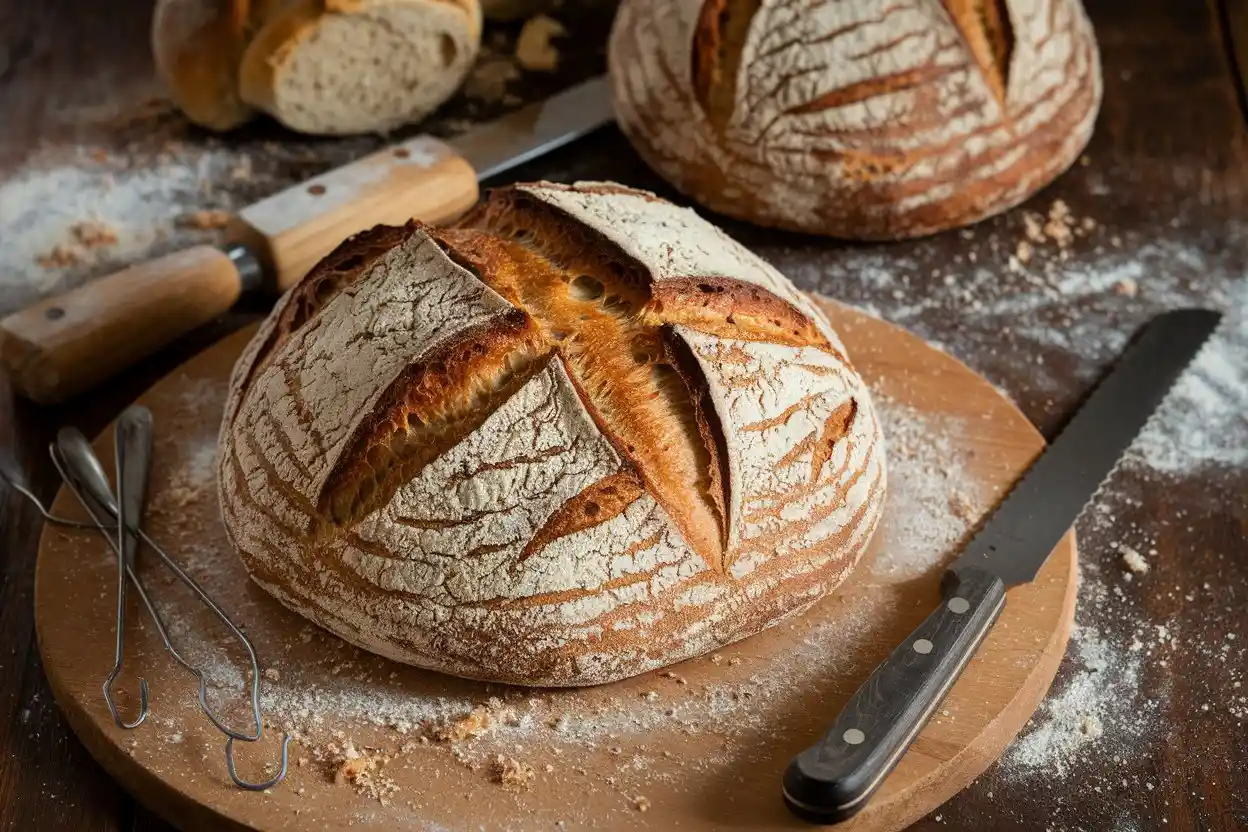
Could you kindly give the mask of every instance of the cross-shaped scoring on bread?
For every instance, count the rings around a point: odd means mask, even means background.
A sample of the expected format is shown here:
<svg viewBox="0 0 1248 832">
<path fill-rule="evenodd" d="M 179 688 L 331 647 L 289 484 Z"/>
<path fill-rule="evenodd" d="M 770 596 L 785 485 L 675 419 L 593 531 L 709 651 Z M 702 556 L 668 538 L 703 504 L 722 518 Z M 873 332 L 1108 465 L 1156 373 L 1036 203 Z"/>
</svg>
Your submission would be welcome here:
<svg viewBox="0 0 1248 832">
<path fill-rule="evenodd" d="M 694 214 L 643 192 L 606 184 L 538 184 L 498 190 L 452 229 L 378 228 L 343 244 L 282 301 L 236 367 L 222 435 L 221 492 L 226 526 L 254 578 L 285 603 L 359 645 L 404 661 L 472 677 L 541 685 L 599 683 L 658 667 L 744 637 L 812 604 L 840 582 L 862 553 L 879 517 L 884 491 L 883 448 L 870 398 L 825 319 L 780 274 Z"/>
</svg>

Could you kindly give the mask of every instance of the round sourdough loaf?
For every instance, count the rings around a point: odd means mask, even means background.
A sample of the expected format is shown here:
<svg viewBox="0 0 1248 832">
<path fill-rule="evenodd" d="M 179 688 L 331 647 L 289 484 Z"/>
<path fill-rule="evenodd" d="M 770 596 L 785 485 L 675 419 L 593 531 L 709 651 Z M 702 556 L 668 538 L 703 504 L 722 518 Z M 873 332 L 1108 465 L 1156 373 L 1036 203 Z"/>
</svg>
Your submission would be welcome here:
<svg viewBox="0 0 1248 832">
<path fill-rule="evenodd" d="M 1093 31 L 1079 0 L 834 0 L 812 3 L 753 0 L 623 0 L 610 39 L 609 60 L 619 124 L 645 160 L 675 186 L 714 210 L 759 224 L 847 238 L 880 239 L 911 237 L 978 221 L 1022 202 L 1072 164 L 1089 140 L 1101 96 L 1099 60 Z"/>
<path fill-rule="evenodd" d="M 343 243 L 280 301 L 235 367 L 222 428 L 219 484 L 225 527 L 254 579 L 283 603 L 356 645 L 400 661 L 477 679 L 546 686 L 599 684 L 667 665 L 743 638 L 807 608 L 843 581 L 863 553 L 880 517 L 885 491 L 884 449 L 872 400 L 827 321 L 781 274 L 695 214 L 641 191 L 606 183 L 534 184 L 499 189 L 451 229 L 378 227 Z"/>
</svg>

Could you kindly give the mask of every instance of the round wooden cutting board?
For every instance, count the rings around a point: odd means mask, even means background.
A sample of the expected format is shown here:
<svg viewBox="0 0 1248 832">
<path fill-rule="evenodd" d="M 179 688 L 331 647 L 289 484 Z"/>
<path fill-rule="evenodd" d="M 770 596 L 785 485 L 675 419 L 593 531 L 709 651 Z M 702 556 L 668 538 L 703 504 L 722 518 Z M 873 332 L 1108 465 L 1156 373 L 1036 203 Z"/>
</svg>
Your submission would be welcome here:
<svg viewBox="0 0 1248 832">
<path fill-rule="evenodd" d="M 229 545 L 219 519 L 215 481 L 216 434 L 230 369 L 252 331 L 238 332 L 189 362 L 140 398 L 155 416 L 156 436 L 146 527 L 248 631 L 260 656 L 266 727 L 264 740 L 238 749 L 241 774 L 260 780 L 276 758 L 282 729 L 295 733 L 289 777 L 263 794 L 235 789 L 226 773 L 222 738 L 198 710 L 194 679 L 171 662 L 132 592 L 125 672 L 117 685 L 124 715 L 133 716 L 140 674 L 151 684 L 151 718 L 135 731 L 117 729 L 109 716 L 100 688 L 112 664 L 115 561 L 98 533 L 49 527 L 43 534 L 37 567 L 36 618 L 44 665 L 57 701 L 79 737 L 105 768 L 144 803 L 182 828 L 454 830 L 467 829 L 804 829 L 780 799 L 780 777 L 790 757 L 815 741 L 864 677 L 938 603 L 940 572 L 978 516 L 997 501 L 1044 444 L 1025 417 L 987 381 L 913 335 L 849 308 L 821 301 L 876 396 L 890 443 L 890 498 L 871 550 L 846 585 L 806 614 L 712 655 L 619 683 L 582 690 L 524 689 L 459 680 L 404 666 L 359 651 L 286 610 L 250 581 Z M 1004 614 L 933 719 L 867 807 L 841 829 L 895 830 L 914 822 L 964 787 L 1000 755 L 1043 698 L 1064 652 L 1073 616 L 1076 580 L 1074 534 L 1066 537 L 1034 583 L 1010 590 Z M 140 551 L 140 571 L 162 606 L 179 649 L 204 667 L 214 684 L 212 697 L 245 729 L 245 662 L 223 631 L 159 566 L 153 553 Z M 81 518 L 75 499 L 62 489 L 54 511 Z M 107 470 L 112 468 L 112 430 L 95 443 Z M 447 726 L 478 735 L 447 741 Z M 520 782 L 498 783 L 501 764 Z M 355 752 L 361 755 L 346 772 L 341 761 Z"/>
</svg>

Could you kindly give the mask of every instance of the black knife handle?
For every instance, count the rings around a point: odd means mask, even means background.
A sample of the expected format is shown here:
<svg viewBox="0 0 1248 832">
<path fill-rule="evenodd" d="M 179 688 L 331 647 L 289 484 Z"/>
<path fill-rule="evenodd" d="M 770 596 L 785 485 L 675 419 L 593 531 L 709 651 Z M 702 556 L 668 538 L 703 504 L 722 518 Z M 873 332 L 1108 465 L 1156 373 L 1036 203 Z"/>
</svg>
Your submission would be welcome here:
<svg viewBox="0 0 1248 832">
<path fill-rule="evenodd" d="M 861 809 L 907 749 L 960 674 L 1000 614 L 1005 604 L 1005 587 L 999 576 L 973 566 L 947 573 L 942 589 L 942 603 L 873 673 L 855 693 L 820 742 L 792 759 L 783 778 L 784 800 L 798 817 L 817 823 L 832 823 L 847 819 Z"/>
</svg>

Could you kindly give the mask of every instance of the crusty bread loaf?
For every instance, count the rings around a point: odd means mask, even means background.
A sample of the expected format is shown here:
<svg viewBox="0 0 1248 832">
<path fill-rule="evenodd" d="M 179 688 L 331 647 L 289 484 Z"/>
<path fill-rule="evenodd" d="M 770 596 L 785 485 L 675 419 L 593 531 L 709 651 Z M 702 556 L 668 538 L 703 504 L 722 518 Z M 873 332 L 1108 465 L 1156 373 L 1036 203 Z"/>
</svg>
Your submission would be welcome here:
<svg viewBox="0 0 1248 832">
<path fill-rule="evenodd" d="M 235 366 L 222 427 L 219 485 L 225 527 L 254 579 L 288 606 L 359 646 L 401 661 L 468 677 L 529 685 L 580 685 L 606 682 L 663 666 L 743 638 L 806 608 L 841 583 L 863 553 L 880 517 L 885 491 L 884 445 L 869 395 L 825 318 L 782 275 L 695 214 L 640 191 L 607 183 L 537 184 L 497 190 L 452 229 L 377 227 L 340 245 L 279 303 Z"/>
<path fill-rule="evenodd" d="M 268 20 L 246 49 L 240 67 L 240 98 L 299 132 L 318 134 L 345 134 L 388 130 L 420 119 L 452 95 L 472 67 L 479 48 L 482 14 L 477 0 L 299 0 Z"/>
<path fill-rule="evenodd" d="M 255 111 L 241 99 L 238 89 L 238 68 L 245 46 L 269 7 L 279 0 L 256 2 L 249 0 L 158 0 L 154 10 L 151 33 L 152 52 L 158 73 L 170 89 L 176 102 L 189 119 L 202 126 L 216 130 L 227 130 L 248 121 Z"/>
<path fill-rule="evenodd" d="M 1099 60 L 1093 32 L 1079 0 L 832 0 L 816 4 L 763 3 L 758 0 L 623 0 L 612 31 L 609 58 L 619 123 L 644 159 L 678 188 L 715 210 L 764 225 L 849 238 L 884 239 L 921 235 L 983 219 L 1017 204 L 1052 180 L 1075 160 L 1090 138 L 1101 95 Z"/>
</svg>

